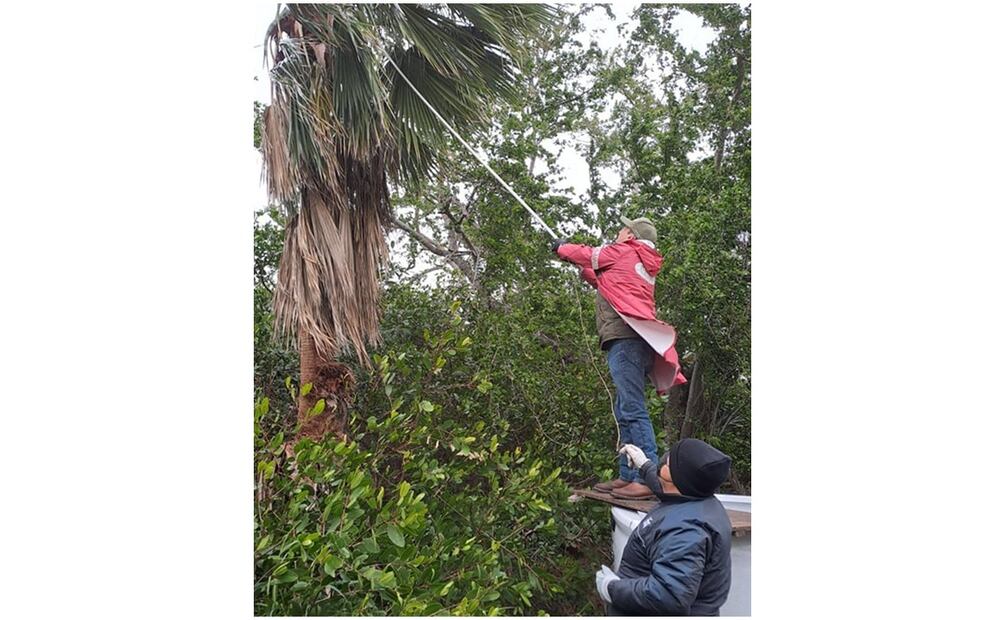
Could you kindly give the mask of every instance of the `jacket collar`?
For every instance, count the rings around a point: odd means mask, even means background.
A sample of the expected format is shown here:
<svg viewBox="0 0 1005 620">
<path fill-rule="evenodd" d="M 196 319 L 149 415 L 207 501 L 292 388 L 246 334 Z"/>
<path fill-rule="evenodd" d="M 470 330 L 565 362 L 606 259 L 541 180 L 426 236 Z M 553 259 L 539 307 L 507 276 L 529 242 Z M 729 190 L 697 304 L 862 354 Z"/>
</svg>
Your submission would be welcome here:
<svg viewBox="0 0 1005 620">
<path fill-rule="evenodd" d="M 664 504 L 678 504 L 707 499 L 703 497 L 689 496 L 677 494 L 670 494 L 662 492 L 663 491 L 657 492 L 651 488 L 659 501 Z"/>
</svg>

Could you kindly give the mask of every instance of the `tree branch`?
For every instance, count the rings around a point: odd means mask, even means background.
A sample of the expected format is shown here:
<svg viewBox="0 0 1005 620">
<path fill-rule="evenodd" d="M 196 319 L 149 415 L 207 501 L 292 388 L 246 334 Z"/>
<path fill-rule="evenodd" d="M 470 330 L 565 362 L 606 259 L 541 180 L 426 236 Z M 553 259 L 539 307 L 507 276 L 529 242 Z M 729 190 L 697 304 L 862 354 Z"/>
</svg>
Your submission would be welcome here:
<svg viewBox="0 0 1005 620">
<path fill-rule="evenodd" d="M 718 144 L 715 154 L 714 166 L 717 174 L 721 171 L 721 166 L 724 153 L 726 136 L 727 138 L 727 124 L 734 109 L 737 100 L 742 91 L 742 86 L 744 81 L 746 69 L 746 57 L 741 53 L 737 53 L 736 57 L 737 63 L 737 74 L 731 97 L 727 106 L 726 116 L 720 129 L 717 139 Z"/>
<path fill-rule="evenodd" d="M 416 227 L 409 226 L 400 220 L 393 212 L 390 217 L 392 223 L 415 240 L 427 250 L 436 255 L 444 258 L 460 271 L 474 288 L 478 289 L 477 275 L 472 265 L 460 258 L 460 254 L 471 254 L 471 252 L 461 251 L 452 251 L 423 233 Z"/>
<path fill-rule="evenodd" d="M 465 214 L 458 218 L 451 212 L 449 206 L 458 203 L 452 194 L 447 202 L 441 206 L 441 211 L 453 226 L 453 229 L 470 251 L 476 261 L 480 254 L 476 246 L 467 235 L 461 226 L 461 224 L 467 215 Z"/>
<path fill-rule="evenodd" d="M 446 270 L 442 265 L 435 265 L 418 273 L 408 277 L 406 281 L 412 283 L 417 281 L 424 276 L 432 272 L 439 270 Z"/>
</svg>

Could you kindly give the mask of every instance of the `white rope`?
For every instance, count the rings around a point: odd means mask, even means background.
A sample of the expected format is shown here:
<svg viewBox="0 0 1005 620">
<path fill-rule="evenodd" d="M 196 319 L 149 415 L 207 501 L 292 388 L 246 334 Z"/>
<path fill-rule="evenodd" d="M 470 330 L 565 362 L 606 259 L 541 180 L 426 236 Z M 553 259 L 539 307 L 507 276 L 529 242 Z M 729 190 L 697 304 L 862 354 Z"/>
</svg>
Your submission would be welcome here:
<svg viewBox="0 0 1005 620">
<path fill-rule="evenodd" d="M 492 168 L 458 133 L 440 114 L 415 87 L 392 59 L 390 55 L 385 52 L 385 56 L 404 81 L 430 110 L 444 125 L 450 132 L 489 172 L 533 217 L 547 232 L 553 240 L 559 237 L 543 220 Z"/>
</svg>

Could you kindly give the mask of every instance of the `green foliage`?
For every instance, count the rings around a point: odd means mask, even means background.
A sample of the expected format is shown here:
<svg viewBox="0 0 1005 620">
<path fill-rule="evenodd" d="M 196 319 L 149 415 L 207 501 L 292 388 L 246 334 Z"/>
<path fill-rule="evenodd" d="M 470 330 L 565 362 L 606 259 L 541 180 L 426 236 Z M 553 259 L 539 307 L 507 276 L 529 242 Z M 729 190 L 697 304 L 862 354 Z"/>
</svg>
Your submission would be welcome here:
<svg viewBox="0 0 1005 620">
<path fill-rule="evenodd" d="M 548 222 L 564 225 L 574 241 L 599 245 L 620 229 L 619 214 L 652 217 L 660 231 L 659 249 L 666 259 L 657 283 L 657 309 L 680 331 L 679 352 L 685 355 L 685 373 L 693 374 L 698 361 L 706 389 L 684 425 L 673 404 L 652 400 L 652 412 L 663 412 L 655 425 L 663 437 L 674 438 L 684 429 L 729 451 L 736 466 L 729 490 L 747 492 L 750 478 L 750 286 L 751 278 L 749 9 L 733 5 L 642 5 L 636 12 L 639 23 L 609 55 L 581 44 L 579 15 L 567 14 L 562 24 L 528 50 L 520 70 L 529 77 L 513 108 L 499 110 L 499 121 L 488 132 L 472 137 L 494 167 Z M 456 282 L 473 290 L 456 292 L 471 300 L 471 319 L 491 342 L 518 343 L 551 340 L 567 352 L 592 345 L 574 333 L 580 308 L 591 331 L 593 308 L 562 298 L 587 289 L 570 284 L 567 267 L 559 267 L 549 257 L 529 215 L 472 159 L 458 156 L 443 167 L 441 183 L 420 193 L 407 193 L 397 201 L 399 209 L 438 234 L 440 256 L 450 255 Z M 566 405 L 552 410 L 559 419 L 576 420 L 578 401 L 595 420 L 603 413 L 594 399 L 573 394 L 602 388 L 589 358 L 578 352 L 564 362 L 582 382 L 561 394 Z M 556 173 L 557 160 L 545 143 L 579 148 L 591 169 L 588 197 L 575 197 Z M 717 34 L 704 54 L 685 48 L 677 39 L 672 18 L 684 10 L 700 16 Z M 535 386 L 549 383 L 528 374 L 511 383 L 519 394 L 537 394 Z M 410 266 L 431 247 L 411 237 Z M 499 344 L 508 353 L 491 359 L 520 359 L 520 352 Z M 603 170 L 619 174 L 621 181 L 613 184 Z M 494 317 L 519 320 L 517 329 Z M 584 5 L 581 13 L 603 8 Z M 533 369 L 548 374 L 544 364 Z"/>
<path fill-rule="evenodd" d="M 604 192 L 600 207 L 614 222 L 617 211 L 650 216 L 657 224 L 665 267 L 657 282 L 657 308 L 679 329 L 679 351 L 701 360 L 705 382 L 705 404 L 697 413 L 692 434 L 722 448 L 734 458 L 733 470 L 742 493 L 748 491 L 750 476 L 750 332 L 751 265 L 750 156 L 750 10 L 737 5 L 643 5 L 635 12 L 640 21 L 628 45 L 612 58 L 611 64 L 600 72 L 605 90 L 623 96 L 615 107 L 606 132 L 598 133 L 597 165 L 620 161 L 626 174 L 618 190 Z M 682 9 L 696 14 L 718 34 L 704 55 L 684 48 L 677 40 L 670 19 Z M 651 57 L 661 69 L 656 80 L 631 69 Z"/>
<path fill-rule="evenodd" d="M 255 408 L 256 452 L 255 585 L 256 615 L 521 615 L 560 605 L 583 607 L 583 592 L 574 586 L 588 584 L 590 567 L 576 561 L 568 552 L 582 545 L 583 521 L 606 524 L 604 519 L 583 518 L 600 507 L 568 504 L 569 487 L 561 476 L 563 469 L 534 441 L 528 442 L 505 415 L 493 415 L 497 386 L 477 364 L 477 347 L 455 303 L 442 332 L 422 331 L 423 348 L 407 346 L 375 355 L 375 381 L 363 394 L 351 420 L 351 441 L 331 439 L 318 443 L 305 438 L 293 446 L 294 458 L 285 457 L 284 434 L 269 435 L 261 421 L 269 415 L 270 401 L 260 398 Z"/>
<path fill-rule="evenodd" d="M 274 317 L 272 313 L 272 302 L 275 286 L 275 278 L 283 243 L 285 221 L 280 210 L 271 208 L 256 211 L 254 223 L 254 383 L 257 395 L 269 398 L 273 404 L 272 411 L 267 419 L 267 424 L 280 428 L 289 420 L 282 417 L 293 403 L 293 399 L 286 384 L 286 379 L 296 375 L 299 369 L 297 353 L 274 340 Z"/>
<path fill-rule="evenodd" d="M 256 149 L 261 149 L 263 127 L 262 126 L 265 106 L 262 102 L 254 101 L 254 108 L 253 139 L 253 144 Z"/>
</svg>

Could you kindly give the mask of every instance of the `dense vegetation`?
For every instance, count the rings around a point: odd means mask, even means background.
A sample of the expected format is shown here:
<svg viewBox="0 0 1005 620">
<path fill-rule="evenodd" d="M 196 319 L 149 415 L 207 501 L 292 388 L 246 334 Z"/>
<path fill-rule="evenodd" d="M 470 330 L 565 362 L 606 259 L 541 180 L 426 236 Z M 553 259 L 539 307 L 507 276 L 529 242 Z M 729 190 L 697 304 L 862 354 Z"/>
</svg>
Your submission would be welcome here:
<svg viewBox="0 0 1005 620">
<path fill-rule="evenodd" d="M 371 348 L 372 369 L 346 355 L 355 378 L 345 393 L 348 421 L 345 438 L 297 439 L 297 400 L 313 386 L 298 383 L 298 353 L 273 337 L 272 295 L 287 222 L 282 209 L 264 209 L 255 222 L 255 606 L 257 614 L 398 615 L 446 613 L 464 615 L 600 614 L 592 573 L 610 555 L 609 510 L 592 502 L 568 503 L 571 489 L 613 476 L 615 432 L 606 363 L 595 342 L 592 290 L 553 257 L 529 217 L 459 145 L 450 144 L 435 179 L 418 190 L 392 186 L 393 224 L 388 237 L 394 261 L 382 276 L 381 345 Z M 725 491 L 750 492 L 750 12 L 734 5 L 642 5 L 622 43 L 609 53 L 583 42 L 581 16 L 570 12 L 521 59 L 521 91 L 492 111 L 496 122 L 471 137 L 499 172 L 542 216 L 576 241 L 598 244 L 617 233 L 617 213 L 648 216 L 657 223 L 665 266 L 657 281 L 657 305 L 664 318 L 678 327 L 689 387 L 664 400 L 651 392 L 649 404 L 661 446 L 682 434 L 704 438 L 734 457 L 734 476 Z M 555 144 L 578 149 L 589 163 L 591 183 L 587 195 L 578 197 L 556 173 Z M 670 23 L 680 10 L 695 13 L 717 34 L 703 54 L 680 45 Z"/>
</svg>

